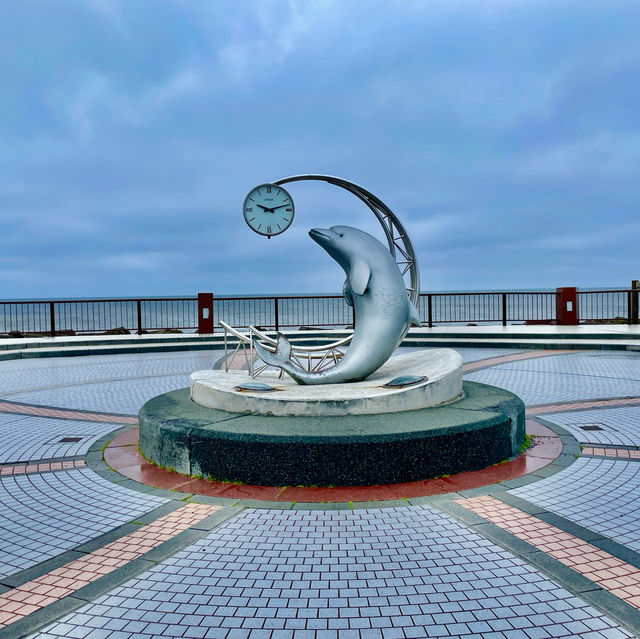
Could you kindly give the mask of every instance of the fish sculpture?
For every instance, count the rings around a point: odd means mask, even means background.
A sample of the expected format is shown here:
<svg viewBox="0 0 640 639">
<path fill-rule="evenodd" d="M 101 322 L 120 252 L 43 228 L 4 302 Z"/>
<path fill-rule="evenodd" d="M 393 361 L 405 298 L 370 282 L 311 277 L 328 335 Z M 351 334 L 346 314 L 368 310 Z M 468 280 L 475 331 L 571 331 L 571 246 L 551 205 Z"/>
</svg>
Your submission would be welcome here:
<svg viewBox="0 0 640 639">
<path fill-rule="evenodd" d="M 329 384 L 361 381 L 373 373 L 385 363 L 402 341 L 411 326 L 420 326 L 419 314 L 408 296 L 403 278 L 393 257 L 387 248 L 373 236 L 361 230 L 347 226 L 334 226 L 329 229 L 311 229 L 308 234 L 317 243 L 344 269 L 346 276 L 343 291 L 346 302 L 354 307 L 355 319 L 354 333 L 349 347 L 339 362 L 333 367 L 315 372 L 305 371 L 291 361 L 291 344 L 282 334 L 278 333 L 276 352 L 272 353 L 259 343 L 254 343 L 258 355 L 265 363 L 280 368 L 289 375 L 299 384 Z"/>
</svg>

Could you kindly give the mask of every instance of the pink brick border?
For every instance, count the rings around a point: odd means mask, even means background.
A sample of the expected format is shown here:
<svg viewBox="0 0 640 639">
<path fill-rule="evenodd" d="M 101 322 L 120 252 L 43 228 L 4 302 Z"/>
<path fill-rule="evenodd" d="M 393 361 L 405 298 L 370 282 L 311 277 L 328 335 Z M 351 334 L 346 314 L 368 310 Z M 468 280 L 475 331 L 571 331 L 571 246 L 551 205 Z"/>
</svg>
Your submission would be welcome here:
<svg viewBox="0 0 640 639">
<path fill-rule="evenodd" d="M 625 398 L 617 398 L 597 400 L 572 402 L 565 403 L 549 404 L 527 407 L 527 413 L 531 415 L 539 415 L 549 413 L 558 413 L 585 410 L 599 408 L 605 408 L 619 406 L 640 405 L 640 397 L 629 397 Z"/>
<path fill-rule="evenodd" d="M 462 368 L 464 373 L 490 367 L 504 363 L 550 356 L 581 352 L 576 349 L 546 349 L 544 350 L 521 353 L 517 353 L 489 358 L 472 362 L 467 362 Z"/>
<path fill-rule="evenodd" d="M 620 459 L 640 459 L 640 450 L 629 449 L 611 448 L 598 447 L 584 446 L 581 453 L 586 456 L 591 456 L 610 457 Z"/>
<path fill-rule="evenodd" d="M 77 420 L 99 422 L 130 425 L 139 423 L 137 416 L 115 415 L 104 413 L 79 411 L 60 408 L 45 407 L 37 405 L 27 404 L 17 404 L 0 400 L 0 412 L 49 417 L 71 420 Z"/>
<path fill-rule="evenodd" d="M 70 461 L 48 462 L 40 462 L 9 465 L 0 465 L 0 476 L 30 474 L 72 469 L 77 468 L 84 468 L 86 464 L 84 460 L 68 460 Z"/>
</svg>

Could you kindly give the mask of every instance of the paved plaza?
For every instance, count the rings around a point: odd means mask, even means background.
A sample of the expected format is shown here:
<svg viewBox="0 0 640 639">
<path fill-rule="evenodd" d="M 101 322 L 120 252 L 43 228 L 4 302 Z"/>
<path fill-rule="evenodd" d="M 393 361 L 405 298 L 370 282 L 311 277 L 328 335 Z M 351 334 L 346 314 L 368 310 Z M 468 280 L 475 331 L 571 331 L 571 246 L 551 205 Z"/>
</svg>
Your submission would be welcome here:
<svg viewBox="0 0 640 639">
<path fill-rule="evenodd" d="M 534 443 L 527 461 L 495 466 L 492 476 L 471 473 L 388 489 L 389 500 L 371 496 L 388 493 L 344 488 L 340 502 L 305 501 L 306 492 L 271 492 L 236 486 L 232 498 L 204 488 L 205 480 L 179 489 L 161 479 L 142 483 L 124 469 L 108 466 L 104 452 L 116 437 L 135 454 L 136 415 L 142 404 L 156 395 L 188 386 L 190 372 L 214 367 L 222 351 L 209 350 L 9 359 L 0 365 L 0 637 L 87 638 L 209 637 L 224 639 L 403 639 L 427 637 L 529 639 L 564 637 L 607 639 L 640 636 L 640 352 L 636 350 L 533 350 L 480 345 L 460 348 L 467 380 L 500 386 L 519 395 L 526 404 Z M 535 454 L 542 450 L 556 450 L 551 460 Z"/>
</svg>

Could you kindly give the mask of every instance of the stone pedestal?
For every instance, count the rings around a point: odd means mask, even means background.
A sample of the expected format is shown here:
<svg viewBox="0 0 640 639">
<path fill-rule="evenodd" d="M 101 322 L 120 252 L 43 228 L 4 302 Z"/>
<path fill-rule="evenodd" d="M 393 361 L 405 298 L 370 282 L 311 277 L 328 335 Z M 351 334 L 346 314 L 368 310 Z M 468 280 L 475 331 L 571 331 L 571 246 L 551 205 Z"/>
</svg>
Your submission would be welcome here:
<svg viewBox="0 0 640 639">
<path fill-rule="evenodd" d="M 201 395 L 198 389 L 205 375 L 199 372 L 192 375 L 192 388 L 166 393 L 147 402 L 140 411 L 140 449 L 147 459 L 163 467 L 171 467 L 181 473 L 261 485 L 370 485 L 413 481 L 482 468 L 515 456 L 524 438 L 524 405 L 518 397 L 503 389 L 470 382 L 456 386 L 453 381 L 459 379 L 460 359 L 456 352 L 456 358 L 449 358 L 449 366 L 430 368 L 432 377 L 423 384 L 396 390 L 381 389 L 385 379 L 398 373 L 394 362 L 391 368 L 356 385 L 344 384 L 338 399 L 334 391 L 336 385 L 309 387 L 287 384 L 285 380 L 272 379 L 274 385 L 282 384 L 287 389 L 255 397 L 233 390 L 235 380 L 250 380 L 245 373 L 234 373 L 224 385 L 217 383 Z M 203 402 L 212 397 L 224 402 L 225 410 L 200 405 L 190 398 L 190 392 Z M 235 394 L 247 398 L 245 412 L 231 412 L 237 406 Z M 412 355 L 411 362 L 430 361 L 431 350 Z M 415 406 L 419 401 L 436 401 L 438 405 L 404 410 L 398 407 Z M 300 393 L 306 393 L 311 409 L 306 408 Z M 417 373 L 412 369 L 402 371 L 404 375 Z"/>
</svg>

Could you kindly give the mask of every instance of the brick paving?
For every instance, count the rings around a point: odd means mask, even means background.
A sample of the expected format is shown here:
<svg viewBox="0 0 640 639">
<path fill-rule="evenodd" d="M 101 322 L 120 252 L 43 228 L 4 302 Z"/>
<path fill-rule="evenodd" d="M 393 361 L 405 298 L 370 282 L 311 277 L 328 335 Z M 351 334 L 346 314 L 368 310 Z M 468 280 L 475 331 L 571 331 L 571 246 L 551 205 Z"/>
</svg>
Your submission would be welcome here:
<svg viewBox="0 0 640 639">
<path fill-rule="evenodd" d="M 582 457 L 568 468 L 552 476 L 512 491 L 516 495 L 592 530 L 603 534 L 635 550 L 640 552 L 640 510 L 637 505 L 640 494 L 640 466 L 637 462 L 620 459 L 601 459 L 594 457 Z"/>
<path fill-rule="evenodd" d="M 213 513 L 221 507 L 196 504 L 187 504 L 179 509 L 97 550 L 0 595 L 0 627 L 8 625 L 39 609 L 57 601 L 135 559 Z"/>
<path fill-rule="evenodd" d="M 606 351 L 575 352 L 504 363 L 486 369 L 466 374 L 465 379 L 502 387 L 515 393 L 528 405 L 547 404 L 582 400 L 587 401 L 596 399 L 637 397 L 640 393 L 640 357 L 638 353 L 624 352 L 612 354 Z"/>
<path fill-rule="evenodd" d="M 168 500 L 127 489 L 104 479 L 87 469 L 72 469 L 42 474 L 4 475 L 0 477 L 0 577 L 16 573 L 61 553 L 109 531 L 146 513 Z"/>
<path fill-rule="evenodd" d="M 220 355 L 220 351 L 199 351 L 179 353 L 150 353 L 130 355 L 114 355 L 98 357 L 48 358 L 4 361 L 1 366 L 6 373 L 0 380 L 0 399 L 59 408 L 66 408 L 97 412 L 118 413 L 136 416 L 141 405 L 154 396 L 189 385 L 189 374 L 195 370 L 211 368 Z"/>
<path fill-rule="evenodd" d="M 0 463 L 4 464 L 56 458 L 72 457 L 86 454 L 93 443 L 125 423 L 104 422 L 111 416 L 102 416 L 103 421 L 86 421 L 75 418 L 60 419 L 45 415 L 49 410 L 35 407 L 32 415 L 17 415 L 13 413 L 0 413 L 0 431 L 3 435 L 0 439 Z M 39 413 L 46 413 L 42 417 Z"/>
<path fill-rule="evenodd" d="M 110 482 L 80 464 L 92 443 L 125 424 L 134 424 L 138 408 L 151 396 L 186 385 L 190 371 L 210 367 L 221 356 L 219 351 L 2 361 L 0 388 L 0 619 L 2 636 L 14 638 L 13 614 L 29 621 L 31 613 L 55 600 L 61 606 L 58 620 L 28 636 L 124 639 L 128 637 L 374 638 L 446 637 L 524 639 L 571 637 L 606 639 L 639 636 L 640 628 L 622 609 L 600 610 L 558 585 L 519 556 L 494 544 L 476 527 L 457 521 L 434 505 L 335 510 L 317 509 L 247 508 L 182 550 L 172 550 L 153 568 L 119 584 L 73 613 L 64 614 L 64 604 L 79 587 L 125 566 L 152 546 L 135 543 L 138 534 L 173 520 L 167 515 L 115 541 L 98 543 L 94 551 L 58 568 L 38 570 L 42 563 L 131 521 L 184 494 L 139 492 L 133 484 Z M 477 477 L 441 478 L 432 494 L 446 500 L 459 499 L 491 522 L 524 536 L 539 549 L 611 593 L 632 610 L 638 609 L 640 552 L 640 516 L 635 514 L 640 485 L 638 454 L 640 394 L 640 353 L 600 351 L 568 352 L 462 348 L 467 378 L 502 386 L 522 395 L 529 411 L 569 431 L 586 445 L 578 459 L 547 468 L 560 451 L 549 452 L 559 439 L 539 423 L 528 427 L 538 438 L 524 469 L 534 481 L 516 488 L 502 464 L 490 469 L 491 479 L 516 496 L 621 544 L 631 559 L 608 554 L 587 542 L 493 497 L 448 493 L 482 486 Z M 178 511 L 199 513 L 151 540 L 161 547 L 217 506 L 182 504 Z M 299 488 L 263 487 L 263 498 L 300 500 Z M 226 487 L 217 495 L 238 499 L 255 498 L 247 487 Z M 379 493 L 377 499 L 415 499 L 397 487 Z M 135 451 L 135 439 L 125 433 L 116 449 Z M 192 479 L 187 490 L 204 492 L 205 482 Z M 29 578 L 13 584 L 8 580 L 29 568 Z"/>
<path fill-rule="evenodd" d="M 537 548 L 583 575 L 593 582 L 608 590 L 627 603 L 640 609 L 640 570 L 583 540 L 576 537 L 516 508 L 501 502 L 493 497 L 488 496 L 456 501 L 461 505 Z"/>
<path fill-rule="evenodd" d="M 549 412 L 545 414 L 545 418 L 569 431 L 580 442 L 584 444 L 618 446 L 640 446 L 640 402 L 636 401 L 635 405 L 620 406 L 616 401 L 608 402 L 606 407 L 601 408 L 588 405 L 575 406 L 574 411 L 559 413 Z"/>
<path fill-rule="evenodd" d="M 357 511 L 306 511 L 247 510 L 188 548 L 44 630 L 38 637 L 91 637 L 94 630 L 123 639 L 131 637 L 245 637 L 255 638 L 356 637 L 360 638 L 411 637 L 552 637 L 571 636 L 630 637 L 615 622 L 558 586 L 532 567 L 436 509 L 425 506 Z"/>
</svg>

